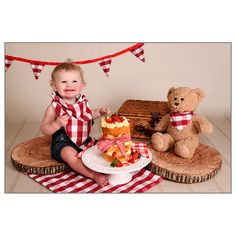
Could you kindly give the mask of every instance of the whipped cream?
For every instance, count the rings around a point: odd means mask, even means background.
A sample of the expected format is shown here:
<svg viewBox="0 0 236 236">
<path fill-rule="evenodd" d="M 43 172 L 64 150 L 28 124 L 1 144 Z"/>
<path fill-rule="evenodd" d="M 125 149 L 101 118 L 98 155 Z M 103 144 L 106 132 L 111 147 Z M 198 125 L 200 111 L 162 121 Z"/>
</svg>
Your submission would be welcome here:
<svg viewBox="0 0 236 236">
<path fill-rule="evenodd" d="M 102 117 L 101 122 L 101 126 L 104 128 L 121 128 L 119 127 L 129 126 L 129 123 L 127 118 L 123 117 L 124 121 L 123 119 L 123 122 L 119 122 L 111 123 L 106 122 L 105 117 Z"/>
</svg>

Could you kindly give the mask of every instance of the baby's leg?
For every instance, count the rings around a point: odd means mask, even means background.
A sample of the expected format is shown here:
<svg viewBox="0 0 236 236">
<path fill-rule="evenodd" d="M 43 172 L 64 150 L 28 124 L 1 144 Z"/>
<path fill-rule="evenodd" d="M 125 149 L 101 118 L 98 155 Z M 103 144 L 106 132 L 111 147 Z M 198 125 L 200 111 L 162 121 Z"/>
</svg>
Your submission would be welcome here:
<svg viewBox="0 0 236 236">
<path fill-rule="evenodd" d="M 68 147 L 64 147 L 61 152 L 61 156 L 64 161 L 74 170 L 79 173 L 85 176 L 94 180 L 102 187 L 108 184 L 108 181 L 105 175 L 99 173 L 87 168 L 83 163 L 81 159 L 81 158 L 78 157 L 78 152 L 73 148 L 69 146 Z"/>
</svg>

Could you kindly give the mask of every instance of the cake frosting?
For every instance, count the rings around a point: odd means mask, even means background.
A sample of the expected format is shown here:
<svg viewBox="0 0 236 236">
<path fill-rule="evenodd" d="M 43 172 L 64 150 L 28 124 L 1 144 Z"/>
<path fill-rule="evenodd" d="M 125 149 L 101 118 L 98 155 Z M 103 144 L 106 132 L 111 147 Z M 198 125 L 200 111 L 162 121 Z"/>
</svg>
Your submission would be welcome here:
<svg viewBox="0 0 236 236">
<path fill-rule="evenodd" d="M 113 122 L 115 123 L 109 122 L 107 122 L 105 117 L 102 117 L 101 123 L 101 127 L 106 128 L 110 128 L 110 129 L 114 128 L 123 127 L 129 127 L 129 122 L 127 118 L 123 117 L 122 116 L 123 121 L 119 122 Z"/>
</svg>

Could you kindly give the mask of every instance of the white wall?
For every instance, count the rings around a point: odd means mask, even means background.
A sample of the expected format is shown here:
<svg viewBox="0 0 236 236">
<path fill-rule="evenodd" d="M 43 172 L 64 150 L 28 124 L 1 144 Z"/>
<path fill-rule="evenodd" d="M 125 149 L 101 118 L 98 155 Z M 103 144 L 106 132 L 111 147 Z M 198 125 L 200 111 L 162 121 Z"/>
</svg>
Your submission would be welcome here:
<svg viewBox="0 0 236 236">
<path fill-rule="evenodd" d="M 145 43 L 144 47 L 146 63 L 143 63 L 132 54 L 127 53 L 113 59 L 110 72 L 110 77 L 108 78 L 97 63 L 88 64 L 82 65 L 87 85 L 84 91 L 90 102 L 92 108 L 104 106 L 110 107 L 115 112 L 125 100 L 130 99 L 155 100 L 166 100 L 166 94 L 170 86 L 186 86 L 194 88 L 199 87 L 205 90 L 207 96 L 198 109 L 202 111 L 208 111 L 216 114 L 223 114 L 230 117 L 231 101 L 231 43 Z M 53 66 L 45 66 L 38 80 L 35 80 L 30 64 L 17 61 L 15 60 L 5 75 L 5 110 L 7 122 L 20 122 L 26 118 L 28 122 L 39 122 L 42 118 L 45 109 L 50 102 L 50 85 L 49 87 L 50 76 Z M 133 43 L 5 43 L 5 50 L 6 54 L 30 59 L 48 61 L 64 61 L 68 57 L 77 60 L 83 60 L 96 58 L 117 52 L 135 44 Z"/>
</svg>

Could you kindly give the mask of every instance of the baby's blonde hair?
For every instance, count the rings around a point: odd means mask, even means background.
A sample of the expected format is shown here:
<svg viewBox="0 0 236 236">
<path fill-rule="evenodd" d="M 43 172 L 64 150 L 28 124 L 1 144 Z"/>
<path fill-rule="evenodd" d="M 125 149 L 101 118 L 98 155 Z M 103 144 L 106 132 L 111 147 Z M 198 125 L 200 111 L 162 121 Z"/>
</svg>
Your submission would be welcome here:
<svg viewBox="0 0 236 236">
<path fill-rule="evenodd" d="M 78 71 L 80 73 L 82 82 L 85 86 L 86 83 L 83 77 L 83 72 L 82 68 L 78 65 L 77 65 L 67 62 L 60 64 L 55 67 L 51 74 L 52 81 L 55 81 L 56 74 L 60 71 L 64 70 L 67 71 Z"/>
</svg>

